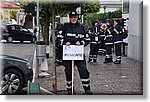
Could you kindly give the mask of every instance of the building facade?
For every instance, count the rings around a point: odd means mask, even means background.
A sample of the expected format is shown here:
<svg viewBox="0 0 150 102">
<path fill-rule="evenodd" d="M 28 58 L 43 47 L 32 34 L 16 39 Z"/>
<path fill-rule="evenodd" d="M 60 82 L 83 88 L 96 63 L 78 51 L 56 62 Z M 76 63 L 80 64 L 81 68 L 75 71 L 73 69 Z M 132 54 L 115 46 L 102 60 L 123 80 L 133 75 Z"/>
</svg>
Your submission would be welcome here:
<svg viewBox="0 0 150 102">
<path fill-rule="evenodd" d="M 10 23 L 13 17 L 12 17 L 14 14 L 14 17 L 16 13 L 21 10 L 19 5 L 15 4 L 11 2 L 3 1 L 2 3 L 1 1 L 0 9 L 1 7 L 0 14 L 0 22 L 2 23 L 6 23 L 4 24 Z"/>
<path fill-rule="evenodd" d="M 117 10 L 122 8 L 122 0 L 100 0 L 101 8 L 100 7 L 100 12 L 99 13 L 109 12 L 113 12 Z"/>
<path fill-rule="evenodd" d="M 129 57 L 141 62 L 143 61 L 143 45 L 142 47 L 143 41 L 143 30 L 142 32 L 143 24 L 143 12 L 142 14 L 143 10 L 143 4 L 142 0 L 130 0 L 129 3 L 129 20 L 128 24 L 129 28 L 128 45 L 128 57 Z"/>
</svg>

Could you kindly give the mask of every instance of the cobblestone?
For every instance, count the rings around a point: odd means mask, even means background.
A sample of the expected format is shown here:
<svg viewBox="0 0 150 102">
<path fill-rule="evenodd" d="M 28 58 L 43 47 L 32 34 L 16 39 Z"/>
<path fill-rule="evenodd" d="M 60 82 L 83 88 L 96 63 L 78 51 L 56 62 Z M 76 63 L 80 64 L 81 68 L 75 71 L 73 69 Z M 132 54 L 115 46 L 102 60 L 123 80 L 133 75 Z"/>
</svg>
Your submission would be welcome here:
<svg viewBox="0 0 150 102">
<path fill-rule="evenodd" d="M 93 94 L 102 95 L 108 95 L 106 94 L 112 95 L 119 94 L 117 95 L 124 94 L 134 94 L 134 95 L 138 94 L 142 95 L 143 93 L 143 83 L 142 74 L 143 70 L 142 63 L 134 60 L 128 57 L 123 56 L 122 59 L 122 64 L 118 65 L 116 65 L 112 63 L 107 64 L 103 64 L 104 58 L 104 56 L 102 56 L 98 55 L 98 62 L 94 63 L 87 63 L 87 66 L 90 72 L 91 85 L 91 89 L 93 93 Z M 51 75 L 48 77 L 42 78 L 38 78 L 37 80 L 40 84 L 40 86 L 52 92 L 53 92 L 53 88 L 52 85 L 54 77 L 54 70 L 51 63 L 52 62 L 52 58 L 49 58 L 48 60 L 48 64 L 49 68 L 48 73 Z M 58 66 L 56 67 L 57 71 L 57 93 L 58 95 L 62 95 L 66 94 L 66 82 L 65 78 L 64 67 L 62 66 Z M 74 84 L 77 95 L 81 95 L 84 94 L 84 90 L 83 90 L 80 78 L 76 67 L 75 70 Z M 88 51 L 88 47 L 85 49 L 87 50 L 86 55 L 87 57 Z"/>
</svg>

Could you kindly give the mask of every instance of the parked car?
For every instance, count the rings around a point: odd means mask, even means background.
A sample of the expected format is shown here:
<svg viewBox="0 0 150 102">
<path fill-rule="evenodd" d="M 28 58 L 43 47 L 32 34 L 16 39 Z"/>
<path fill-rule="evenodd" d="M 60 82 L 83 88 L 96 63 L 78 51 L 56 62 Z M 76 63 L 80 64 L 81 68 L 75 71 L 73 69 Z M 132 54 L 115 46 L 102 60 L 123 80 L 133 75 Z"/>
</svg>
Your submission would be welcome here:
<svg viewBox="0 0 150 102">
<path fill-rule="evenodd" d="M 0 55 L 0 61 L 2 62 L 1 66 L 2 65 L 0 70 L 2 71 L 1 74 L 2 72 L 1 81 L 1 89 L 2 93 L 0 93 L 5 95 L 9 94 L 19 94 L 22 89 L 27 86 L 27 82 L 30 81 L 32 81 L 33 77 L 33 70 L 30 65 L 29 62 L 23 59 L 17 57 L 5 55 Z"/>
<path fill-rule="evenodd" d="M 1 34 L 2 38 L 3 39 L 10 43 L 15 40 L 20 41 L 22 43 L 24 41 L 31 41 L 33 44 L 36 40 L 36 35 L 33 33 L 32 33 L 26 28 L 24 26 L 12 24 L 8 24 L 10 25 L 3 25 L 2 36 Z"/>
<path fill-rule="evenodd" d="M 2 33 L 3 33 L 6 26 L 4 26 L 4 25 L 0 23 L 0 41 L 2 38 Z"/>
</svg>

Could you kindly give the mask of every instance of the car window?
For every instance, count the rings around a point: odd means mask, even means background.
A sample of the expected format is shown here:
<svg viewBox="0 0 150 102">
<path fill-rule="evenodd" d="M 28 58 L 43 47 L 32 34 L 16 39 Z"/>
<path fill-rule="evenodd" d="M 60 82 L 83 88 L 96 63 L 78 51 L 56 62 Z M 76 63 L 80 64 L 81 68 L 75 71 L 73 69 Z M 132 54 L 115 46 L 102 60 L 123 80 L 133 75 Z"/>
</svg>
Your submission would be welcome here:
<svg viewBox="0 0 150 102">
<path fill-rule="evenodd" d="M 15 26 L 10 26 L 10 30 L 14 30 L 13 31 L 15 30 Z"/>
<path fill-rule="evenodd" d="M 15 30 L 17 31 L 21 31 L 19 29 L 19 26 L 15 26 Z"/>
<path fill-rule="evenodd" d="M 20 26 L 20 31 L 23 32 L 29 32 L 28 29 L 22 26 Z"/>
</svg>

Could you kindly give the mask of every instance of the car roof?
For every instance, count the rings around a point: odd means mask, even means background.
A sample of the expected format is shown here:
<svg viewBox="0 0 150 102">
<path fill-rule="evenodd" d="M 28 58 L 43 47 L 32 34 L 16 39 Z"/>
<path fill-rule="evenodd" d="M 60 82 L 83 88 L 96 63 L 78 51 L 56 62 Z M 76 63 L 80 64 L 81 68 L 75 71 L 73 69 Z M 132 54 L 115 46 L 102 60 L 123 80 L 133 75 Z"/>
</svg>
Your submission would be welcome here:
<svg viewBox="0 0 150 102">
<path fill-rule="evenodd" d="M 6 59 L 14 60 L 23 62 L 28 63 L 28 61 L 22 58 L 14 56 L 8 55 L 0 55 L 1 58 Z"/>
<path fill-rule="evenodd" d="M 14 24 L 5 24 L 5 26 L 13 26 L 11 25 L 16 26 L 20 26 L 22 25 Z"/>
</svg>

